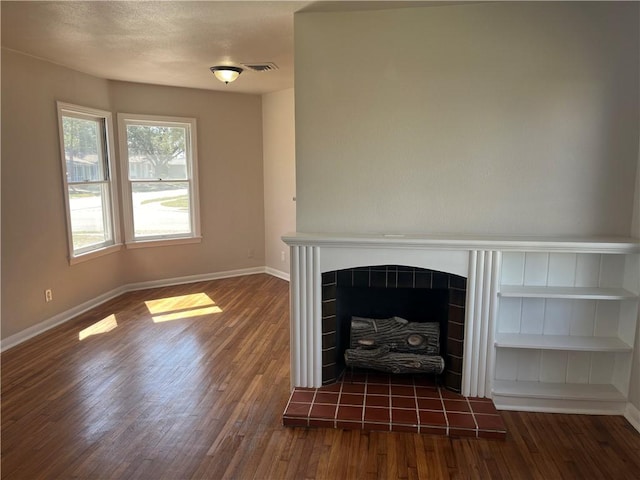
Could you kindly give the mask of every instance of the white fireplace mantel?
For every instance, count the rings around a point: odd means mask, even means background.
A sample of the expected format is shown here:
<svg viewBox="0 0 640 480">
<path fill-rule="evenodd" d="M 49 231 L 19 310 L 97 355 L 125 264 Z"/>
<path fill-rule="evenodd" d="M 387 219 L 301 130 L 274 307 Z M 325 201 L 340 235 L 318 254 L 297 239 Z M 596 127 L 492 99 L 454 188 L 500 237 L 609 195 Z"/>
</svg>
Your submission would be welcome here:
<svg viewBox="0 0 640 480">
<path fill-rule="evenodd" d="M 637 260 L 640 246 L 636 238 L 566 238 L 464 235 L 326 234 L 294 233 L 281 238 L 291 249 L 291 387 L 320 387 L 322 383 L 321 292 L 321 273 L 330 271 L 372 265 L 401 265 L 426 268 L 467 277 L 467 289 L 462 390 L 464 396 L 491 397 L 496 359 L 495 338 L 502 261 L 504 252 L 539 252 L 543 254 L 631 254 Z"/>
<path fill-rule="evenodd" d="M 319 247 L 358 248 L 382 247 L 390 249 L 407 249 L 430 250 L 436 249 L 472 251 L 476 250 L 523 251 L 558 252 L 585 253 L 595 252 L 600 253 L 638 253 L 640 248 L 638 239 L 626 237 L 553 237 L 531 236 L 464 235 L 433 234 L 429 235 L 409 234 L 367 234 L 309 233 L 296 232 L 283 236 L 282 240 L 289 246 L 314 246 Z"/>
</svg>

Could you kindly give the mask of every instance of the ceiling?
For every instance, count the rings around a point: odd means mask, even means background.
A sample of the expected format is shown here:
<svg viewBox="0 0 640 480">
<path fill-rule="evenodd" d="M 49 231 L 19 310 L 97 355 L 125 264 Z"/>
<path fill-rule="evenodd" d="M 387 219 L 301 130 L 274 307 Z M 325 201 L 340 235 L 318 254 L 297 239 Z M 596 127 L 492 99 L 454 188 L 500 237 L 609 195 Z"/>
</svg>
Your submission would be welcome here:
<svg viewBox="0 0 640 480">
<path fill-rule="evenodd" d="M 0 3 L 2 47 L 43 59 L 79 71 L 107 79 L 242 93 L 261 94 L 293 87 L 293 13 L 300 11 L 323 11 L 395 8 L 420 5 L 425 2 L 411 1 L 310 2 L 306 1 L 67 1 L 41 2 L 4 0 Z M 240 65 L 245 63 L 253 64 L 274 63 L 278 69 L 261 72 L 245 70 L 236 82 L 226 85 L 215 79 L 208 68 L 215 65 Z M 428 2 L 432 5 L 450 2 Z"/>
</svg>

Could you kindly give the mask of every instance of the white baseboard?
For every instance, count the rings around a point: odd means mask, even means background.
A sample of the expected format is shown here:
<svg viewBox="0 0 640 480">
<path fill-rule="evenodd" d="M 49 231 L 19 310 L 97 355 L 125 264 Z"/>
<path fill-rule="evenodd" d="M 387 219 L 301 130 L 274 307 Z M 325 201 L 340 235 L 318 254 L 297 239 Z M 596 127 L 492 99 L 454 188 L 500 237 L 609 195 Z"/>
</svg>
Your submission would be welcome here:
<svg viewBox="0 0 640 480">
<path fill-rule="evenodd" d="M 265 267 L 265 273 L 276 277 L 286 281 L 290 281 L 290 274 L 286 272 L 282 271 L 269 267 Z"/>
<path fill-rule="evenodd" d="M 267 273 L 265 267 L 252 267 L 254 268 L 241 269 L 203 274 L 171 278 L 144 282 L 139 282 L 126 285 L 127 291 L 140 290 L 192 283 L 220 279 L 249 275 L 264 273 Z"/>
<path fill-rule="evenodd" d="M 129 291 L 125 285 L 112 290 L 63 312 L 59 313 L 48 319 L 2 340 L 1 343 L 0 351 L 4 351 L 30 339 L 68 321 L 73 318 L 120 295 Z"/>
<path fill-rule="evenodd" d="M 631 403 L 627 403 L 626 411 L 624 415 L 628 422 L 640 433 L 640 410 Z"/>
<path fill-rule="evenodd" d="M 131 283 L 112 290 L 74 307 L 2 340 L 0 344 L 0 352 L 7 350 L 72 319 L 83 313 L 127 292 L 183 284 L 256 274 L 265 273 L 289 281 L 288 274 L 266 267 L 250 268 L 204 274 L 143 282 Z"/>
</svg>

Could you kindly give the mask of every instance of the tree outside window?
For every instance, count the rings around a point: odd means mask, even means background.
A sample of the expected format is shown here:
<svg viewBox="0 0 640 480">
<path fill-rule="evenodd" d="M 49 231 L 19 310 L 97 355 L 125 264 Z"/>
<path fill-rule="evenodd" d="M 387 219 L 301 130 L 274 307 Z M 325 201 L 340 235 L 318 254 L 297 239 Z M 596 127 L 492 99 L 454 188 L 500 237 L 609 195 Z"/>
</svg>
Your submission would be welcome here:
<svg viewBox="0 0 640 480">
<path fill-rule="evenodd" d="M 120 114 L 118 119 L 121 130 L 121 138 L 126 140 L 126 145 L 121 146 L 123 169 L 127 174 L 125 185 L 128 195 L 127 221 L 125 228 L 128 242 L 199 237 L 199 221 L 197 211 L 197 190 L 195 153 L 193 148 L 195 135 L 195 119 L 181 119 Z"/>
</svg>

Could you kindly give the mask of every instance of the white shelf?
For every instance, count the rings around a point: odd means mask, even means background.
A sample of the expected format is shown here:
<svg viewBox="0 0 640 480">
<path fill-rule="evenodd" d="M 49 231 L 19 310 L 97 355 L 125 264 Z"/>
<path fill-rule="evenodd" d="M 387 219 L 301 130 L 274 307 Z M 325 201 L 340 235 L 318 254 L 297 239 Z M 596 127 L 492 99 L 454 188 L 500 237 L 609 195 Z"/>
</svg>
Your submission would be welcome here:
<svg viewBox="0 0 640 480">
<path fill-rule="evenodd" d="M 640 255 L 610 255 L 614 252 L 576 250 L 571 252 L 527 250 L 523 252 L 504 252 L 501 259 L 494 339 L 495 366 L 494 375 L 507 380 L 492 379 L 493 396 L 499 408 L 520 410 L 577 413 L 618 414 L 624 410 L 633 368 L 632 363 L 638 317 L 640 282 Z M 589 378 L 594 384 L 584 384 Z M 568 335 L 571 331 L 581 335 Z"/>
<path fill-rule="evenodd" d="M 626 396 L 612 385 L 592 384 L 579 384 L 551 383 L 524 381 L 516 381 L 494 380 L 492 393 L 495 395 L 513 397 L 522 397 L 567 400 L 585 400 L 609 402 L 615 402 L 626 401 Z"/>
<path fill-rule="evenodd" d="M 625 289 L 621 288 L 591 287 L 570 287 L 548 286 L 501 285 L 499 295 L 503 297 L 530 298 L 553 298 L 576 299 L 607 300 L 622 300 L 639 298 L 636 294 Z"/>
<path fill-rule="evenodd" d="M 511 348 L 532 349 L 555 350 L 602 352 L 631 352 L 634 348 L 616 337 L 599 337 L 552 335 L 530 334 L 502 333 L 497 333 L 495 339 L 495 346 L 502 348 Z"/>
</svg>

